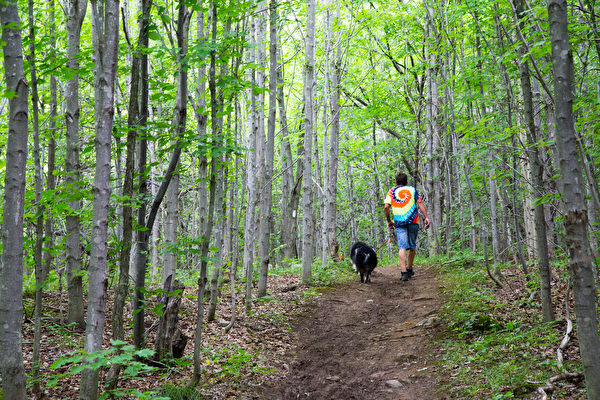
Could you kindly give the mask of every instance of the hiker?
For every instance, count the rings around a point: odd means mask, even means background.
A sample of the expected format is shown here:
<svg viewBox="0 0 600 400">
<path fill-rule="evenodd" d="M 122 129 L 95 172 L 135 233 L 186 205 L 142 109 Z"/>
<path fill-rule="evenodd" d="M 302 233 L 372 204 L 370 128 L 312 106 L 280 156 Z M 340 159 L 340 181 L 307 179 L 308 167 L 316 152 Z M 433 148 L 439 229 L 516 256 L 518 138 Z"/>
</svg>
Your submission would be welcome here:
<svg viewBox="0 0 600 400">
<path fill-rule="evenodd" d="M 407 281 L 414 274 L 413 263 L 416 252 L 416 243 L 419 227 L 419 209 L 424 216 L 424 227 L 427 229 L 430 223 L 425 205 L 421 197 L 415 187 L 407 186 L 408 179 L 407 175 L 401 172 L 396 175 L 396 187 L 391 188 L 388 192 L 384 201 L 384 211 L 388 224 L 389 228 L 395 231 L 399 249 L 399 256 L 401 275 L 401 281 Z"/>
</svg>

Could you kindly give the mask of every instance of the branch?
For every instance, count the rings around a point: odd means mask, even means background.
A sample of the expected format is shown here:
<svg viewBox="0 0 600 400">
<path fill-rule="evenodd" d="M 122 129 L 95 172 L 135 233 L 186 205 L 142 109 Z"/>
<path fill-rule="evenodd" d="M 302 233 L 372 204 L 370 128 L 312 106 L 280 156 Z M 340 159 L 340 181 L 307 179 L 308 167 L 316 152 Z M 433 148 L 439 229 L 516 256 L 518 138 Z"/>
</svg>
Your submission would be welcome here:
<svg viewBox="0 0 600 400">
<path fill-rule="evenodd" d="M 548 379 L 546 385 L 538 387 L 536 391 L 541 395 L 541 400 L 548 400 L 548 392 L 551 393 L 555 391 L 556 387 L 555 383 L 559 381 L 565 381 L 565 380 L 577 383 L 583 380 L 583 372 L 578 372 L 574 373 L 566 373 L 554 376 Z"/>
<path fill-rule="evenodd" d="M 570 318 L 569 303 L 569 295 L 571 288 L 571 278 L 568 279 L 568 284 L 565 297 L 565 309 L 567 325 L 567 329 L 565 335 L 562 340 L 557 350 L 557 366 L 560 371 L 564 371 L 563 360 L 564 360 L 563 356 L 562 351 L 567 345 L 570 339 L 572 333 L 573 327 L 572 322 Z"/>
</svg>

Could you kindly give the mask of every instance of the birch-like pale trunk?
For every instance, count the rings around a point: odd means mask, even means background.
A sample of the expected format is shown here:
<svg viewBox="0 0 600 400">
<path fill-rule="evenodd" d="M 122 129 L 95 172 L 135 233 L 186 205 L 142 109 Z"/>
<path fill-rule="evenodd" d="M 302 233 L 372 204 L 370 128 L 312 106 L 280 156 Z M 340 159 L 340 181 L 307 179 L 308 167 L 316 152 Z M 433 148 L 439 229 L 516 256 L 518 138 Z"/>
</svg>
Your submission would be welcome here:
<svg viewBox="0 0 600 400">
<path fill-rule="evenodd" d="M 89 280 L 85 351 L 90 354 L 101 350 L 104 330 L 108 279 L 107 270 L 109 204 L 111 189 L 111 143 L 113 126 L 115 81 L 118 49 L 119 21 L 119 0 L 92 0 L 92 38 L 94 45 L 95 153 L 95 172 L 92 190 L 93 204 L 90 261 L 88 272 Z M 98 369 L 87 368 L 82 372 L 80 392 L 80 399 L 98 399 Z M 92 363 L 93 359 L 87 361 Z"/>
<path fill-rule="evenodd" d="M 264 182 L 262 186 L 261 225 L 260 259 L 261 261 L 259 279 L 257 291 L 257 296 L 260 297 L 267 295 L 267 286 L 268 272 L 270 261 L 270 242 L 272 219 L 272 185 L 275 139 L 276 116 L 277 102 L 277 87 L 278 83 L 277 78 L 278 59 L 277 26 L 278 22 L 277 11 L 277 0 L 270 0 L 269 7 L 269 24 L 270 32 L 269 37 L 270 47 L 269 62 L 270 60 L 269 73 L 269 107 L 267 140 L 265 154 Z"/>
<path fill-rule="evenodd" d="M 256 167 L 258 161 L 256 153 L 257 145 L 257 132 L 258 128 L 257 113 L 257 98 L 250 88 L 247 93 L 250 100 L 250 109 L 248 113 L 248 139 L 247 146 L 249 152 L 246 158 L 246 188 L 248 193 L 244 229 L 244 244 L 243 269 L 246 280 L 245 297 L 245 306 L 246 312 L 250 312 L 252 297 L 252 287 L 255 237 L 254 239 L 257 198 Z M 251 17 L 249 37 L 251 41 L 255 41 L 255 34 L 256 28 L 254 18 Z M 256 59 L 256 54 L 254 49 L 249 49 L 247 54 L 248 62 L 253 63 Z M 248 69 L 247 78 L 249 82 L 256 82 L 256 77 L 253 69 Z"/>
<path fill-rule="evenodd" d="M 3 26 L 2 33 L 5 89 L 15 95 L 9 98 L 8 135 L 6 146 L 6 159 L 3 199 L 2 245 L 2 256 L 0 262 L 0 373 L 2 377 L 2 393 L 4 399 L 26 400 L 26 378 L 23 361 L 22 336 L 23 299 L 21 290 L 14 290 L 23 286 L 23 225 L 28 133 L 28 84 L 24 74 L 21 31 L 21 24 L 18 13 L 17 3 L 4 3 L 0 11 L 0 20 Z"/>
<path fill-rule="evenodd" d="M 135 151 L 136 146 L 137 132 L 140 128 L 140 100 L 141 87 L 142 43 L 147 42 L 150 7 L 150 1 L 144 0 L 141 4 L 142 10 L 139 20 L 139 27 L 138 46 L 132 60 L 130 86 L 130 95 L 128 107 L 128 127 L 126 149 L 125 170 L 123 182 L 123 197 L 133 199 L 134 195 Z M 124 329 L 124 309 L 126 298 L 129 293 L 129 273 L 131 265 L 131 252 L 133 237 L 133 205 L 127 199 L 122 212 L 122 244 L 119 262 L 119 279 L 115 295 L 112 319 L 113 339 L 118 340 L 124 340 L 125 336 Z M 116 385 L 116 377 L 119 372 L 118 366 L 112 365 L 108 379 L 112 385 Z"/>
<path fill-rule="evenodd" d="M 213 153 L 211 158 L 210 167 L 210 192 L 208 203 L 207 218 L 200 251 L 201 256 L 200 277 L 198 280 L 198 293 L 197 304 L 198 308 L 194 344 L 194 373 L 192 379 L 193 386 L 201 379 L 202 367 L 200 358 L 200 354 L 202 350 L 202 330 L 204 319 L 204 298 L 207 280 L 209 246 L 212 236 L 215 213 L 215 207 L 218 189 L 217 184 L 217 177 L 219 173 L 220 163 L 219 157 Z M 218 149 L 221 145 L 221 126 L 217 115 L 220 110 L 220 105 L 217 98 L 216 79 L 216 49 L 213 48 L 210 53 L 210 64 L 208 78 L 208 83 L 210 95 L 210 110 L 212 137 L 211 146 Z M 216 43 L 217 37 L 218 7 L 214 0 L 211 0 L 209 5 L 210 37 L 212 41 Z"/>
<path fill-rule="evenodd" d="M 165 227 L 164 238 L 167 249 L 164 258 L 164 263 L 162 273 L 162 280 L 163 286 L 168 277 L 172 275 L 172 282 L 175 282 L 175 273 L 177 266 L 177 259 L 178 259 L 176 242 L 179 222 L 179 186 L 180 181 L 178 173 L 174 174 L 166 196 L 166 218 L 164 223 Z"/>
<path fill-rule="evenodd" d="M 587 215 L 585 202 L 582 166 L 580 162 L 573 115 L 574 71 L 572 55 L 569 41 L 567 0 L 547 0 L 552 52 L 552 62 L 554 77 L 554 92 L 556 123 L 556 140 L 560 163 L 562 197 L 564 202 L 566 241 L 569 254 L 569 268 L 573 283 L 574 308 L 576 313 L 578 338 L 588 399 L 593 400 L 600 398 L 600 339 L 598 335 L 597 298 L 594 271 L 594 263 L 588 252 Z"/>
<path fill-rule="evenodd" d="M 219 290 L 219 281 L 222 271 L 224 252 L 225 229 L 227 208 L 224 200 L 227 194 L 227 178 L 228 168 L 222 168 L 219 172 L 216 182 L 216 193 L 215 204 L 216 202 L 214 221 L 215 221 L 214 240 L 214 245 L 217 250 L 212 267 L 212 274 L 210 282 L 210 297 L 209 306 L 207 310 L 206 321 L 212 321 L 215 319 Z"/>
<path fill-rule="evenodd" d="M 277 75 L 277 80 L 279 83 L 277 89 L 277 100 L 279 108 L 279 115 L 281 135 L 282 183 L 281 237 L 283 247 L 282 252 L 284 260 L 289 260 L 298 258 L 297 236 L 298 222 L 298 207 L 300 196 L 300 191 L 302 184 L 302 165 L 296 162 L 303 155 L 303 146 L 299 145 L 298 150 L 297 159 L 293 160 L 286 109 L 286 105 L 284 99 L 284 64 L 278 66 Z M 294 178 L 294 166 L 296 169 L 296 175 Z"/>
<path fill-rule="evenodd" d="M 219 282 L 222 272 L 224 258 L 230 255 L 226 253 L 225 242 L 229 240 L 227 231 L 227 205 L 225 201 L 227 194 L 228 187 L 227 183 L 228 173 L 228 155 L 224 158 L 220 155 L 214 165 L 215 181 L 216 193 L 214 211 L 215 230 L 214 237 L 214 245 L 218 249 L 214 259 L 211 281 L 211 289 L 209 306 L 207 312 L 207 321 L 213 321 L 215 317 L 219 293 Z M 223 89 L 211 88 L 211 97 L 216 96 L 215 102 L 211 102 L 211 118 L 215 118 L 213 127 L 213 131 L 216 138 L 216 146 L 220 146 L 224 141 L 223 129 L 224 123 L 223 118 L 224 94 Z M 229 36 L 231 30 L 232 18 L 228 17 L 224 27 L 224 36 Z M 219 76 L 226 76 L 228 65 L 223 62 L 220 67 Z M 226 100 L 231 102 L 231 97 Z M 237 70 L 237 66 L 233 67 Z M 235 203 L 228 203 L 232 205 Z"/>
<path fill-rule="evenodd" d="M 65 116 L 66 138 L 65 173 L 65 180 L 66 186 L 71 193 L 77 193 L 80 189 L 79 185 L 81 173 L 80 168 L 79 154 L 81 145 L 79 133 L 80 119 L 79 88 L 79 65 L 81 33 L 81 27 L 86 14 L 87 0 L 69 0 L 65 5 L 67 36 L 67 66 L 73 73 L 73 77 L 65 82 Z M 67 202 L 70 210 L 65 219 L 66 231 L 65 245 L 66 251 L 66 272 L 68 291 L 68 308 L 66 322 L 76 324 L 81 328 L 85 327 L 85 322 L 82 278 L 80 272 L 83 260 L 79 211 L 81 207 L 81 201 L 75 196 Z"/>
<path fill-rule="evenodd" d="M 327 183 L 324 188 L 325 194 L 325 213 L 324 217 L 326 246 L 325 251 L 325 255 L 336 261 L 339 248 L 336 233 L 337 209 L 336 204 L 338 177 L 339 154 L 340 114 L 340 104 L 341 88 L 340 84 L 341 76 L 341 40 L 339 27 L 341 22 L 340 11 L 340 7 L 338 2 L 335 19 L 332 17 L 330 12 L 328 11 L 329 40 L 330 44 L 329 48 L 331 52 L 329 72 L 329 103 L 330 121 L 328 157 L 328 166 L 324 172 L 328 174 Z M 338 36 L 333 37 L 331 30 L 337 27 Z M 377 180 L 377 173 L 375 177 Z"/>
<path fill-rule="evenodd" d="M 199 138 L 206 138 L 207 126 L 207 115 L 205 111 L 206 103 L 206 65 L 203 61 L 198 67 L 197 76 L 198 84 L 196 87 L 196 104 L 194 108 L 196 114 L 197 130 Z M 207 158 L 206 154 L 199 155 L 198 175 L 199 185 L 198 194 L 199 202 L 198 206 L 199 214 L 199 223 L 197 235 L 201 238 L 204 233 L 206 228 L 208 209 Z M 194 346 L 193 363 L 194 367 L 193 376 L 193 381 L 199 380 L 202 373 L 202 328 L 201 324 L 197 323 L 196 332 L 194 339 Z M 201 45 L 208 39 L 208 32 L 205 32 L 205 28 L 204 1 L 200 0 L 198 3 L 198 9 L 196 13 L 196 35 Z M 198 296 L 198 305 L 201 306 L 198 310 L 196 315 L 197 321 L 202 321 L 204 316 L 203 301 L 206 274 L 199 277 L 198 285 L 200 292 Z"/>
<path fill-rule="evenodd" d="M 427 194 L 430 200 L 429 212 L 431 221 L 431 233 L 433 237 L 433 244 L 430 248 L 430 255 L 440 254 L 442 245 L 442 223 L 441 178 L 442 176 L 440 154 L 441 150 L 440 101 L 438 90 L 437 66 L 438 62 L 437 45 L 435 52 L 428 48 L 426 56 L 428 60 L 427 73 L 427 115 L 428 119 L 427 132 L 427 154 L 429 161 L 427 168 Z M 425 4 L 426 10 L 426 29 L 427 35 L 437 41 L 434 17 L 434 10 Z"/>
<path fill-rule="evenodd" d="M 312 151 L 314 119 L 314 106 L 313 108 L 314 94 L 315 58 L 315 24 L 316 0 L 307 0 L 308 9 L 306 31 L 306 46 L 305 51 L 306 61 L 304 75 L 304 125 L 305 129 L 304 146 L 302 202 L 303 221 L 302 222 L 302 276 L 303 282 L 307 283 L 311 281 L 312 277 L 312 262 L 314 255 L 314 235 L 313 212 L 312 173 Z"/>
</svg>

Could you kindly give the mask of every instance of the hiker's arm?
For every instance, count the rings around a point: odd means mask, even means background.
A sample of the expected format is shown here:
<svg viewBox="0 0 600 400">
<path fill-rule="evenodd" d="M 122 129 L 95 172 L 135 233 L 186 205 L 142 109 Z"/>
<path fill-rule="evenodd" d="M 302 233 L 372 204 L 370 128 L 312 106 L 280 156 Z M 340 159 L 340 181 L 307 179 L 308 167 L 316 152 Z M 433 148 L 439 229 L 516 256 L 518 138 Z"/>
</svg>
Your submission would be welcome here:
<svg viewBox="0 0 600 400">
<path fill-rule="evenodd" d="M 425 205 L 421 198 L 419 197 L 417 200 L 417 205 L 423 215 L 424 219 L 424 227 L 427 228 L 430 226 L 430 223 Z"/>
<path fill-rule="evenodd" d="M 388 225 L 391 229 L 394 229 L 394 224 L 392 220 L 391 221 L 390 211 L 391 205 L 389 204 L 385 204 L 384 207 L 384 212 Z"/>
</svg>

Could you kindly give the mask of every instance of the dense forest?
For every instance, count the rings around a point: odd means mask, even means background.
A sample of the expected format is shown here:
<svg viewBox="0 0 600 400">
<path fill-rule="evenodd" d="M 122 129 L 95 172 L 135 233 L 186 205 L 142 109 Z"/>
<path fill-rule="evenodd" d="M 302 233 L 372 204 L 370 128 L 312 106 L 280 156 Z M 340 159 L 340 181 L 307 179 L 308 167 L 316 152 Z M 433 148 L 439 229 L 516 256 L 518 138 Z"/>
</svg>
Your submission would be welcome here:
<svg viewBox="0 0 600 400">
<path fill-rule="evenodd" d="M 503 286 L 503 264 L 511 263 L 522 271 L 546 323 L 558 319 L 552 280 L 569 281 L 580 352 L 588 399 L 600 399 L 600 362 L 596 295 L 599 251 L 600 193 L 597 182 L 599 174 L 600 36 L 595 1 L 470 0 L 451 2 L 324 0 L 289 1 L 183 0 L 82 0 L 6 1 L 1 5 L 4 90 L 1 103 L 0 170 L 2 201 L 2 260 L 0 266 L 0 369 L 4 399 L 24 399 L 42 392 L 47 378 L 40 376 L 42 329 L 50 312 L 66 326 L 86 332 L 80 345 L 80 399 L 94 399 L 113 390 L 132 358 L 101 365 L 107 347 L 134 346 L 136 359 L 151 359 L 160 364 L 180 355 L 177 315 L 184 280 L 196 284 L 187 290 L 197 302 L 194 337 L 190 338 L 191 386 L 202 380 L 204 323 L 225 317 L 224 330 L 236 329 L 236 312 L 248 314 L 266 295 L 271 271 L 296 266 L 303 283 L 310 285 L 318 271 L 340 268 L 352 243 L 361 240 L 377 247 L 389 238 L 382 202 L 398 171 L 405 172 L 426 203 L 432 227 L 420 234 L 420 254 L 437 257 L 461 254 L 485 255 L 488 278 Z M 31 353 L 23 351 L 23 324 L 35 326 Z M 147 327 L 155 321 L 154 351 L 148 354 Z M 59 311 L 48 307 L 48 298 L 59 295 Z M 220 295 L 233 289 L 231 305 Z M 235 304 L 235 289 L 241 292 L 241 304 Z M 151 297 L 164 299 L 149 306 Z"/>
</svg>

